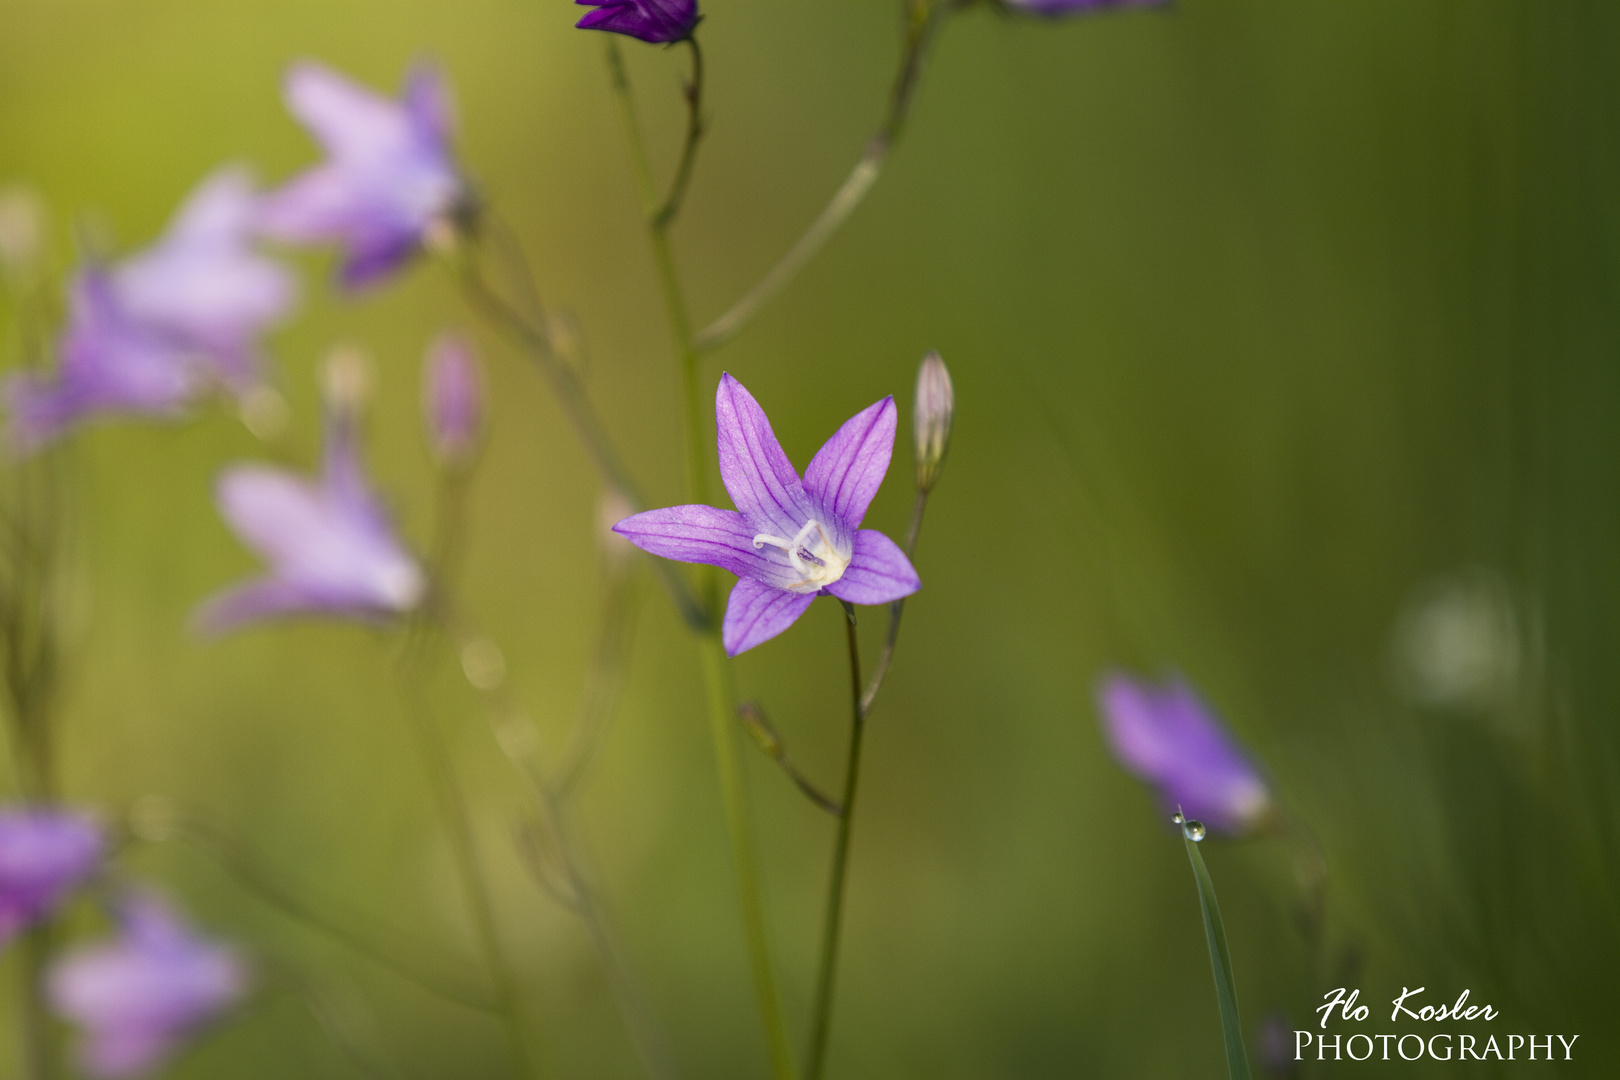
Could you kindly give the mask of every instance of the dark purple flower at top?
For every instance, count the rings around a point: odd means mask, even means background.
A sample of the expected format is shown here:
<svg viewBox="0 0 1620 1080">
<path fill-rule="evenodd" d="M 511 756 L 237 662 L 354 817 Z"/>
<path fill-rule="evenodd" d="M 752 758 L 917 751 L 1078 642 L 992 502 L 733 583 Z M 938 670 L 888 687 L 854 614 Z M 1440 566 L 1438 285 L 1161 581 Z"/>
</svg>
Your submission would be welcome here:
<svg viewBox="0 0 1620 1080">
<path fill-rule="evenodd" d="M 245 464 L 225 470 L 215 493 L 223 517 L 240 538 L 270 563 L 270 573 L 215 597 L 201 608 L 197 621 L 205 631 L 219 633 L 253 621 L 297 615 L 327 615 L 377 621 L 414 609 L 426 594 L 427 580 L 416 559 L 400 540 L 386 511 L 365 480 L 360 459 L 356 416 L 341 402 L 331 409 L 324 471 L 312 481 L 280 468 Z"/>
<path fill-rule="evenodd" d="M 12 807 L 0 810 L 0 948 L 21 931 L 52 912 L 100 867 L 104 846 L 103 833 L 92 817 L 82 812 L 28 807 Z"/>
<path fill-rule="evenodd" d="M 347 286 L 357 287 L 381 278 L 412 257 L 437 230 L 451 229 L 466 213 L 471 197 L 450 152 L 452 119 L 447 87 L 437 71 L 423 66 L 410 72 L 401 101 L 385 98 L 317 63 L 301 62 L 290 68 L 283 87 L 288 107 L 324 147 L 328 158 L 267 196 L 258 221 L 264 235 L 291 243 L 340 243 L 347 252 L 340 277 Z"/>
<path fill-rule="evenodd" d="M 577 4 L 595 7 L 576 24 L 577 28 L 601 30 L 630 36 L 646 42 L 658 44 L 676 42 L 688 38 L 700 19 L 696 0 L 576 0 Z"/>
<path fill-rule="evenodd" d="M 1001 0 L 1006 6 L 1012 9 L 1050 17 L 1087 13 L 1114 8 L 1133 7 L 1166 6 L 1171 0 Z"/>
<path fill-rule="evenodd" d="M 723 482 L 738 510 L 728 511 L 701 505 L 685 505 L 636 514 L 618 523 L 613 530 L 654 555 L 722 567 L 740 577 L 729 597 L 722 634 L 727 653 L 734 656 L 781 633 L 803 613 L 817 595 L 825 593 L 853 604 L 882 605 L 915 592 L 921 584 L 907 556 L 883 533 L 858 528 L 889 466 L 897 423 L 893 398 L 884 398 L 847 421 L 817 453 L 801 479 L 774 436 L 766 415 L 748 391 L 728 374 L 723 374 L 716 401 L 719 461 Z"/>
<path fill-rule="evenodd" d="M 73 286 L 67 330 L 59 344 L 60 367 L 49 376 L 23 372 L 7 381 L 6 396 L 11 418 L 9 439 L 18 450 L 32 450 L 78 422 L 98 414 L 129 413 L 168 418 L 180 416 L 198 396 L 219 385 L 241 393 L 256 381 L 259 367 L 258 337 L 287 313 L 296 298 L 293 279 L 283 267 L 253 251 L 248 242 L 257 199 L 247 173 L 229 167 L 205 179 L 183 205 L 164 237 L 151 247 L 110 268 L 93 266 L 80 272 Z"/>
<path fill-rule="evenodd" d="M 52 967 L 47 980 L 52 1009 L 84 1031 L 79 1053 L 84 1072 L 100 1080 L 117 1080 L 145 1076 L 157 1069 L 187 1039 L 243 998 L 249 983 L 245 962 L 233 948 L 197 936 L 166 904 L 145 893 L 125 896 L 119 910 L 120 934 L 114 941 L 80 948 L 67 954 Z"/>
<path fill-rule="evenodd" d="M 1177 808 L 1216 831 L 1239 834 L 1258 824 L 1271 808 L 1271 797 L 1264 779 L 1215 716 L 1184 681 L 1176 678 L 1159 687 L 1116 672 L 1102 680 L 1097 696 L 1104 729 L 1117 757 L 1128 769 L 1157 787 L 1168 812 Z"/>
</svg>

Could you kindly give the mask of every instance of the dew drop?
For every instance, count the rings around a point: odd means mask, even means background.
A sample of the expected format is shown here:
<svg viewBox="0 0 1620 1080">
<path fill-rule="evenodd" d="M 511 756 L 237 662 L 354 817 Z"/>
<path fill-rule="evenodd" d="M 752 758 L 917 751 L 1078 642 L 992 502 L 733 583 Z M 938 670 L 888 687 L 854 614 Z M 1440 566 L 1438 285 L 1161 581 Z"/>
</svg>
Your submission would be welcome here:
<svg viewBox="0 0 1620 1080">
<path fill-rule="evenodd" d="M 1172 821 L 1174 824 L 1181 825 L 1185 820 L 1183 815 L 1179 810 L 1172 815 Z"/>
<path fill-rule="evenodd" d="M 1186 819 L 1182 824 L 1184 836 L 1194 842 L 1200 842 L 1206 837 L 1206 828 L 1201 822 L 1191 819 Z"/>
</svg>

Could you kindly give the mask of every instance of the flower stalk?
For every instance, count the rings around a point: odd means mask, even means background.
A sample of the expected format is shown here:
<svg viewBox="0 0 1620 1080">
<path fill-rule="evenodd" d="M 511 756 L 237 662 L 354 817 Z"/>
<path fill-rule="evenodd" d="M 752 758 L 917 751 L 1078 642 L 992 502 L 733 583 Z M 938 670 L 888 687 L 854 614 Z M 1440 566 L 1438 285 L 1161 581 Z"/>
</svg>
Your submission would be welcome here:
<svg viewBox="0 0 1620 1080">
<path fill-rule="evenodd" d="M 718 630 L 718 578 L 712 566 L 698 568 L 696 597 L 707 618 L 707 627 L 699 632 L 698 645 L 713 744 L 726 813 L 739 902 L 755 992 L 767 1038 L 775 1080 L 797 1080 L 777 985 L 753 849 L 748 809 L 733 725 L 735 704 L 726 657 Z M 618 101 L 676 358 L 681 374 L 684 404 L 688 494 L 693 503 L 707 503 L 709 486 L 705 454 L 706 404 L 699 382 L 701 355 L 694 342 L 692 325 L 667 234 L 667 221 L 661 223 L 652 177 L 630 87 L 617 42 L 610 35 L 604 51 L 612 88 Z M 689 93 L 695 111 L 697 94 Z"/>
</svg>

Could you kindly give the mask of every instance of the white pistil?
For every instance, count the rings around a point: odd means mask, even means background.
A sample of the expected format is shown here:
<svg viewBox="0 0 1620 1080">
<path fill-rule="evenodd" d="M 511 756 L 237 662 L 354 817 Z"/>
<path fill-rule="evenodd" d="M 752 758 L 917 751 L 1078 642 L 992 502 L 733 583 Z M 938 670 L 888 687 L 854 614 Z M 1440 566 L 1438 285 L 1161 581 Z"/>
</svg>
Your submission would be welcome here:
<svg viewBox="0 0 1620 1080">
<path fill-rule="evenodd" d="M 849 558 L 838 552 L 824 526 L 817 520 L 810 518 L 791 541 L 769 534 L 755 534 L 752 543 L 757 550 L 769 545 L 783 550 L 801 579 L 785 587 L 792 591 L 816 591 L 839 580 L 848 567 Z"/>
</svg>

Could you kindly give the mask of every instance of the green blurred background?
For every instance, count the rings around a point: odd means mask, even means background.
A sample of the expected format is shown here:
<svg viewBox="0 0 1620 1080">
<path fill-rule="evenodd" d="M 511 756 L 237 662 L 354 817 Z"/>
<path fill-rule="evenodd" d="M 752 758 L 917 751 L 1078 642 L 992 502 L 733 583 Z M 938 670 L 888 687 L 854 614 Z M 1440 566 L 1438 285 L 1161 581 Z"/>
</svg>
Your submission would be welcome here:
<svg viewBox="0 0 1620 1080">
<path fill-rule="evenodd" d="M 923 581 L 869 737 L 830 1075 L 852 1078 L 1210 1077 L 1220 1070 L 1219 1029 L 1191 873 L 1151 794 L 1115 767 L 1100 740 L 1090 693 L 1106 665 L 1185 672 L 1269 767 L 1281 798 L 1319 835 L 1329 863 L 1333 973 L 1309 974 L 1290 848 L 1274 839 L 1204 845 L 1226 914 L 1246 1024 L 1279 1010 L 1301 1027 L 1323 991 L 1349 983 L 1381 1014 L 1403 985 L 1495 1004 L 1494 1032 L 1581 1034 L 1568 1076 L 1613 1076 L 1620 928 L 1620 424 L 1620 8 L 1600 2 L 1186 0 L 1174 9 L 1048 24 L 973 10 L 945 29 L 904 141 L 870 199 L 789 292 L 706 367 L 746 382 L 801 467 L 838 422 L 885 393 L 908 399 L 916 361 L 938 347 L 957 381 L 957 438 L 918 550 Z M 147 243 L 206 169 L 242 159 L 276 182 L 316 156 L 277 98 L 280 70 L 307 55 L 387 89 L 422 54 L 446 65 L 460 98 L 463 161 L 523 238 L 548 301 L 575 313 L 589 341 L 589 385 L 656 503 L 682 501 L 678 388 L 598 38 L 570 29 L 580 10 L 562 0 L 129 0 L 0 0 L 0 176 L 45 194 L 64 261 L 73 221 L 127 249 Z M 176 427 L 107 425 L 72 451 L 78 624 L 61 712 L 68 791 L 110 808 L 155 792 L 204 808 L 296 887 L 368 911 L 470 969 L 476 956 L 391 671 L 396 638 L 348 626 L 298 625 L 201 643 L 185 626 L 194 603 L 255 567 L 213 513 L 209 482 L 224 462 L 266 453 L 236 420 L 218 415 Z M 759 1077 L 766 1061 L 746 970 L 694 647 L 645 571 L 627 695 L 578 809 L 582 831 L 684 1077 Z M 718 315 L 786 247 L 845 174 L 878 116 L 899 47 L 897 5 L 879 0 L 711 0 L 703 29 L 713 124 L 674 243 L 699 321 Z M 593 473 L 523 359 L 485 335 L 493 434 L 475 486 L 466 599 L 507 656 L 514 688 L 556 752 L 574 720 L 602 597 Z M 510 839 L 524 799 L 449 658 L 439 658 L 431 694 L 467 777 L 543 1054 L 557 1077 L 635 1077 L 638 1067 L 585 933 L 528 878 Z M 410 1076 L 503 1076 L 499 1032 L 275 912 L 193 850 L 169 843 L 130 850 L 127 868 L 165 883 L 199 919 L 341 1002 L 342 1026 Z M 434 491 L 416 404 L 422 346 L 440 327 L 476 325 L 433 266 L 353 302 L 332 296 L 324 259 L 306 259 L 302 314 L 273 340 L 300 461 L 314 460 L 316 361 L 335 342 L 359 344 L 377 361 L 369 450 L 380 481 L 417 542 L 425 542 Z M 746 760 L 786 1002 L 802 1038 L 831 827 L 758 753 Z M 838 610 L 819 603 L 791 633 L 735 662 L 741 693 L 760 697 L 806 771 L 833 785 L 847 729 Z M 180 1062 L 175 1077 L 361 1076 L 294 995 L 273 993 Z M 683 55 L 629 43 L 627 51 L 659 165 L 670 165 L 680 132 Z M 1342 1065 L 1333 1075 L 1517 1075 L 1530 1066 Z M 910 505 L 905 452 L 867 520 L 897 535 Z"/>
</svg>

